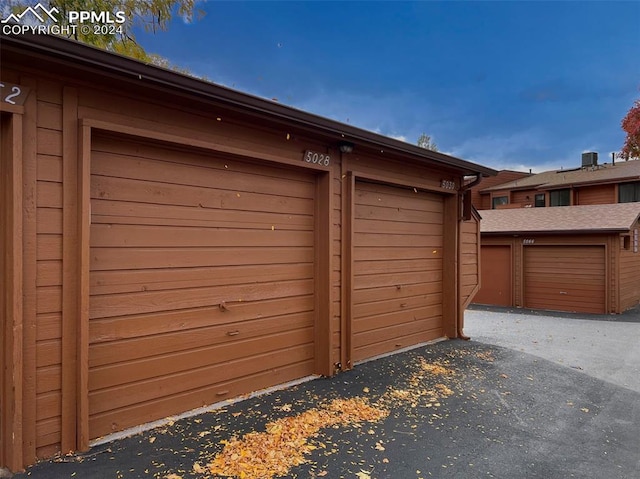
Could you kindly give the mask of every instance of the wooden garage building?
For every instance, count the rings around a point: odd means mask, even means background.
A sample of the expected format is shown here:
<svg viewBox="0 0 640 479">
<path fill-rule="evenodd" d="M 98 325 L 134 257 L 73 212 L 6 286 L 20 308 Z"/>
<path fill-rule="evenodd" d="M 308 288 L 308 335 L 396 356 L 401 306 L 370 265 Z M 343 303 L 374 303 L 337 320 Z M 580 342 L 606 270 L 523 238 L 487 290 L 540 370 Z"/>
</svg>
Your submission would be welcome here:
<svg viewBox="0 0 640 479">
<path fill-rule="evenodd" d="M 60 38 L 41 35 L 1 37 L 1 257 L 2 292 L 0 296 L 2 361 L 0 436 L 0 465 L 14 470 L 61 451 L 84 450 L 100 436 L 310 375 L 333 375 L 359 361 L 439 338 L 461 336 L 463 311 L 478 287 L 479 228 L 462 186 L 465 177 L 495 174 L 493 170 L 249 95 Z"/>
<path fill-rule="evenodd" d="M 481 287 L 473 303 L 525 308 L 592 313 L 620 313 L 640 303 L 640 271 L 639 232 L 640 203 L 573 206 L 546 208 L 528 208 L 481 211 Z"/>
</svg>

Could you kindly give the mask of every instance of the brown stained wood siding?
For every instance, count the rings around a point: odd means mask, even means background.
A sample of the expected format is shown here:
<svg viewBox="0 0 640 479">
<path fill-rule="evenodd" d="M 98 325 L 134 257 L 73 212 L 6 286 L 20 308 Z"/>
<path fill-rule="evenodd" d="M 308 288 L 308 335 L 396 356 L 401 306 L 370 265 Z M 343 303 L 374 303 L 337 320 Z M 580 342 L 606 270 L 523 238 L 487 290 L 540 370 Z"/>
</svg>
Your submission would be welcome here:
<svg viewBox="0 0 640 479">
<path fill-rule="evenodd" d="M 79 71 L 45 68 L 15 55 L 3 65 L 3 79 L 28 87 L 31 91 L 24 107 L 11 112 L 23 116 L 22 238 L 24 326 L 21 372 L 24 378 L 17 467 L 58 452 L 86 448 L 90 436 L 129 425 L 137 425 L 163 414 L 223 399 L 338 366 L 350 368 L 345 281 L 350 281 L 351 269 L 342 256 L 350 247 L 350 225 L 344 225 L 345 178 L 353 169 L 378 177 L 371 180 L 413 186 L 451 196 L 440 188 L 442 180 L 461 182 L 458 168 L 409 160 L 401 152 L 385 152 L 366 140 L 346 159 L 336 151 L 337 132 L 245 109 L 241 106 L 178 94 L 165 89 L 154 91 Z M 399 243 L 388 247 L 399 273 L 418 283 L 406 285 L 407 303 L 425 314 L 404 332 L 407 346 L 426 340 L 425 330 L 442 337 L 442 282 L 435 273 L 425 289 L 420 286 L 433 265 L 407 253 L 413 246 Z M 332 153 L 332 169 L 297 169 L 306 148 Z M 374 316 L 379 325 L 402 320 L 402 311 L 382 307 Z M 119 391 L 129 392 L 141 402 L 122 404 L 115 414 L 108 402 Z M 213 350 L 239 367 L 232 370 L 219 362 L 206 363 Z M 358 292 L 365 303 L 373 304 L 381 286 Z M 237 357 L 233 345 L 252 347 L 257 357 Z M 372 334 L 395 348 L 390 328 Z M 144 372 L 166 364 L 168 374 L 144 378 Z M 164 397 L 148 397 L 155 385 L 170 391 Z M 214 157 L 216 174 L 200 181 Z M 392 220 L 382 216 L 365 236 Z M 367 256 L 380 246 L 365 243 L 362 252 Z M 192 370 L 175 370 L 175 365 L 191 361 Z M 175 391 L 175 377 L 184 377 L 184 388 Z M 203 371 L 219 382 L 202 384 Z M 236 299 L 226 301 L 226 313 L 219 308 L 221 297 Z M 159 148 L 150 138 L 173 143 Z M 149 138 L 131 143 L 124 135 Z M 413 298 L 426 294 L 430 301 L 413 302 Z M 459 290 L 450 281 L 447 296 Z M 362 266 L 376 270 L 375 259 Z M 453 260 L 459 256 L 441 245 Z M 412 233 L 400 226 L 400 237 Z M 398 223 L 411 223 L 416 219 L 408 217 Z M 294 168 L 269 167 L 287 163 Z M 88 166 L 96 167 L 92 181 Z M 96 194 L 89 204 L 90 186 Z M 452 269 L 450 277 L 462 277 Z"/>
<path fill-rule="evenodd" d="M 512 205 L 517 205 L 520 207 L 525 207 L 529 206 L 533 207 L 536 192 L 531 190 L 527 190 L 525 191 L 512 191 L 511 194 L 511 201 L 510 201 Z"/>
<path fill-rule="evenodd" d="M 439 195 L 410 189 L 357 181 L 355 190 L 353 275 L 354 279 L 352 320 L 353 342 L 353 361 L 358 361 L 421 342 L 443 336 L 442 308 L 443 200 Z"/>
<path fill-rule="evenodd" d="M 640 251 L 634 253 L 633 236 L 636 230 L 640 236 L 640 222 L 636 222 L 631 229 L 630 234 L 629 249 L 623 249 L 624 243 L 621 238 L 622 244 L 620 248 L 619 257 L 620 270 L 619 274 L 620 282 L 620 313 L 640 303 Z M 618 243 L 613 247 L 618 247 Z"/>
<path fill-rule="evenodd" d="M 460 303 L 463 310 L 472 302 L 480 283 L 479 256 L 478 252 L 480 239 L 479 224 L 475 216 L 471 220 L 461 222 L 461 244 L 460 261 L 461 275 L 460 284 L 461 292 Z"/>
<path fill-rule="evenodd" d="M 481 182 L 471 189 L 472 203 L 478 210 L 491 209 L 491 194 L 489 193 L 480 194 L 481 190 L 512 181 L 521 178 L 529 176 L 529 173 L 505 170 L 497 172 L 499 173 L 495 176 L 483 178 Z"/>
<path fill-rule="evenodd" d="M 601 246 L 553 246 L 536 245 L 524 247 L 524 304 L 525 308 L 594 313 L 606 313 L 606 273 L 605 248 Z"/>
<path fill-rule="evenodd" d="M 314 205 L 316 184 L 313 174 L 257 164 L 105 136 L 94 136 L 91 169 L 91 246 L 89 350 L 89 429 L 91 438 L 314 373 Z"/>
<path fill-rule="evenodd" d="M 509 307 L 513 305 L 513 290 L 512 249 L 510 245 L 483 245 L 481 249 L 481 288 L 475 297 L 474 302 L 481 304 L 505 306 Z"/>
<path fill-rule="evenodd" d="M 337 152 L 334 156 L 333 176 L 331 180 L 333 181 L 332 216 L 333 241 L 332 248 L 333 269 L 331 273 L 332 275 L 332 286 L 331 297 L 332 301 L 331 316 L 331 328 L 333 332 L 333 336 L 331 339 L 331 361 L 333 365 L 342 364 L 342 303 L 341 299 L 342 277 L 341 255 L 342 251 L 342 200 L 343 186 L 341 174 L 342 168 L 342 161 Z"/>
<path fill-rule="evenodd" d="M 607 185 L 587 186 L 575 188 L 575 205 L 581 205 L 612 204 L 617 203 L 616 190 L 616 186 L 612 183 Z"/>
</svg>

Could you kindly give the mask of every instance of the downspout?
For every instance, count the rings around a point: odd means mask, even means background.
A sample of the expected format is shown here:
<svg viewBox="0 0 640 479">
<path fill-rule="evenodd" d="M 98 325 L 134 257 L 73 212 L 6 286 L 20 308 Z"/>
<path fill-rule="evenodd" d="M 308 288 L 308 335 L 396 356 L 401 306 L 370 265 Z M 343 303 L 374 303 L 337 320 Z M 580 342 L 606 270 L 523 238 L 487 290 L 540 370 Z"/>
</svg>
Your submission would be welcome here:
<svg viewBox="0 0 640 479">
<path fill-rule="evenodd" d="M 461 303 L 459 303 L 459 308 L 456 320 L 456 327 L 457 337 L 463 340 L 467 341 L 471 339 L 470 337 L 465 335 L 463 331 L 463 321 L 462 321 L 464 312 L 461 309 Z M 471 188 L 479 184 L 483 177 L 482 174 L 478 173 L 472 182 L 462 187 L 459 191 L 459 195 L 461 199 L 463 203 L 465 193 Z M 461 235 L 459 233 L 458 262 L 458 287 L 460 287 L 461 275 L 461 245 L 460 241 Z M 462 223 L 463 218 L 461 213 L 460 218 L 460 223 Z M 479 237 L 477 241 L 481 241 Z M 462 231 L 459 227 L 459 232 Z"/>
</svg>

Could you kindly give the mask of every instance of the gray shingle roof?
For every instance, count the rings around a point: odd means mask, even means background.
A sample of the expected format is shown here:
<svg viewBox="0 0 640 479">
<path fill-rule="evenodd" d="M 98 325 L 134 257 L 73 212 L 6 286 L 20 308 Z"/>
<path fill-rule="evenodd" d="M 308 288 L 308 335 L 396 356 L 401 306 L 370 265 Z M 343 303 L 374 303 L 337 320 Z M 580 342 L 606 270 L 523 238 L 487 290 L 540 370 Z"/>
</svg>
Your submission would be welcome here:
<svg viewBox="0 0 640 479">
<path fill-rule="evenodd" d="M 631 160 L 627 161 L 618 161 L 614 164 L 610 163 L 605 163 L 592 168 L 591 167 L 568 170 L 555 170 L 539 173 L 534 175 L 487 188 L 481 191 L 485 192 L 512 189 L 550 189 L 558 187 L 581 184 L 596 183 L 606 183 L 620 181 L 627 181 L 640 180 L 640 160 Z"/>
<path fill-rule="evenodd" d="M 595 205 L 586 205 L 555 207 L 504 209 L 486 210 L 482 211 L 481 233 L 485 234 L 510 233 L 562 233 L 620 232 L 629 231 L 640 216 L 640 202 L 630 203 Z"/>
</svg>

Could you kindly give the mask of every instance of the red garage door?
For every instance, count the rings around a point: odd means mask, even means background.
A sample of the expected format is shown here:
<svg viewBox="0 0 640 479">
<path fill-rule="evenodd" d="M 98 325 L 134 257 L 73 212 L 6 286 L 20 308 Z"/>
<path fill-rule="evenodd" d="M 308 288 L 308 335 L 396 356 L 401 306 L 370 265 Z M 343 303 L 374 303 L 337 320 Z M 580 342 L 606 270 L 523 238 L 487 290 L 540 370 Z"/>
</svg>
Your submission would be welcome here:
<svg viewBox="0 0 640 479">
<path fill-rule="evenodd" d="M 605 313 L 605 248 L 601 246 L 541 246 L 537 245 L 524 247 L 524 306 L 528 308 L 593 313 Z"/>
<path fill-rule="evenodd" d="M 440 195 L 410 189 L 362 182 L 357 182 L 355 190 L 354 234 L 354 282 L 352 328 L 353 362 L 443 336 L 442 299 L 443 199 Z"/>
<path fill-rule="evenodd" d="M 510 245 L 483 245 L 481 248 L 481 287 L 474 299 L 474 303 L 492 305 L 505 306 L 509 307 L 513 305 L 512 294 L 512 272 L 511 249 Z"/>
<path fill-rule="evenodd" d="M 89 399 L 91 438 L 311 374 L 313 370 L 314 336 L 314 177 L 305 173 L 110 138 L 93 138 L 91 189 Z"/>
</svg>

